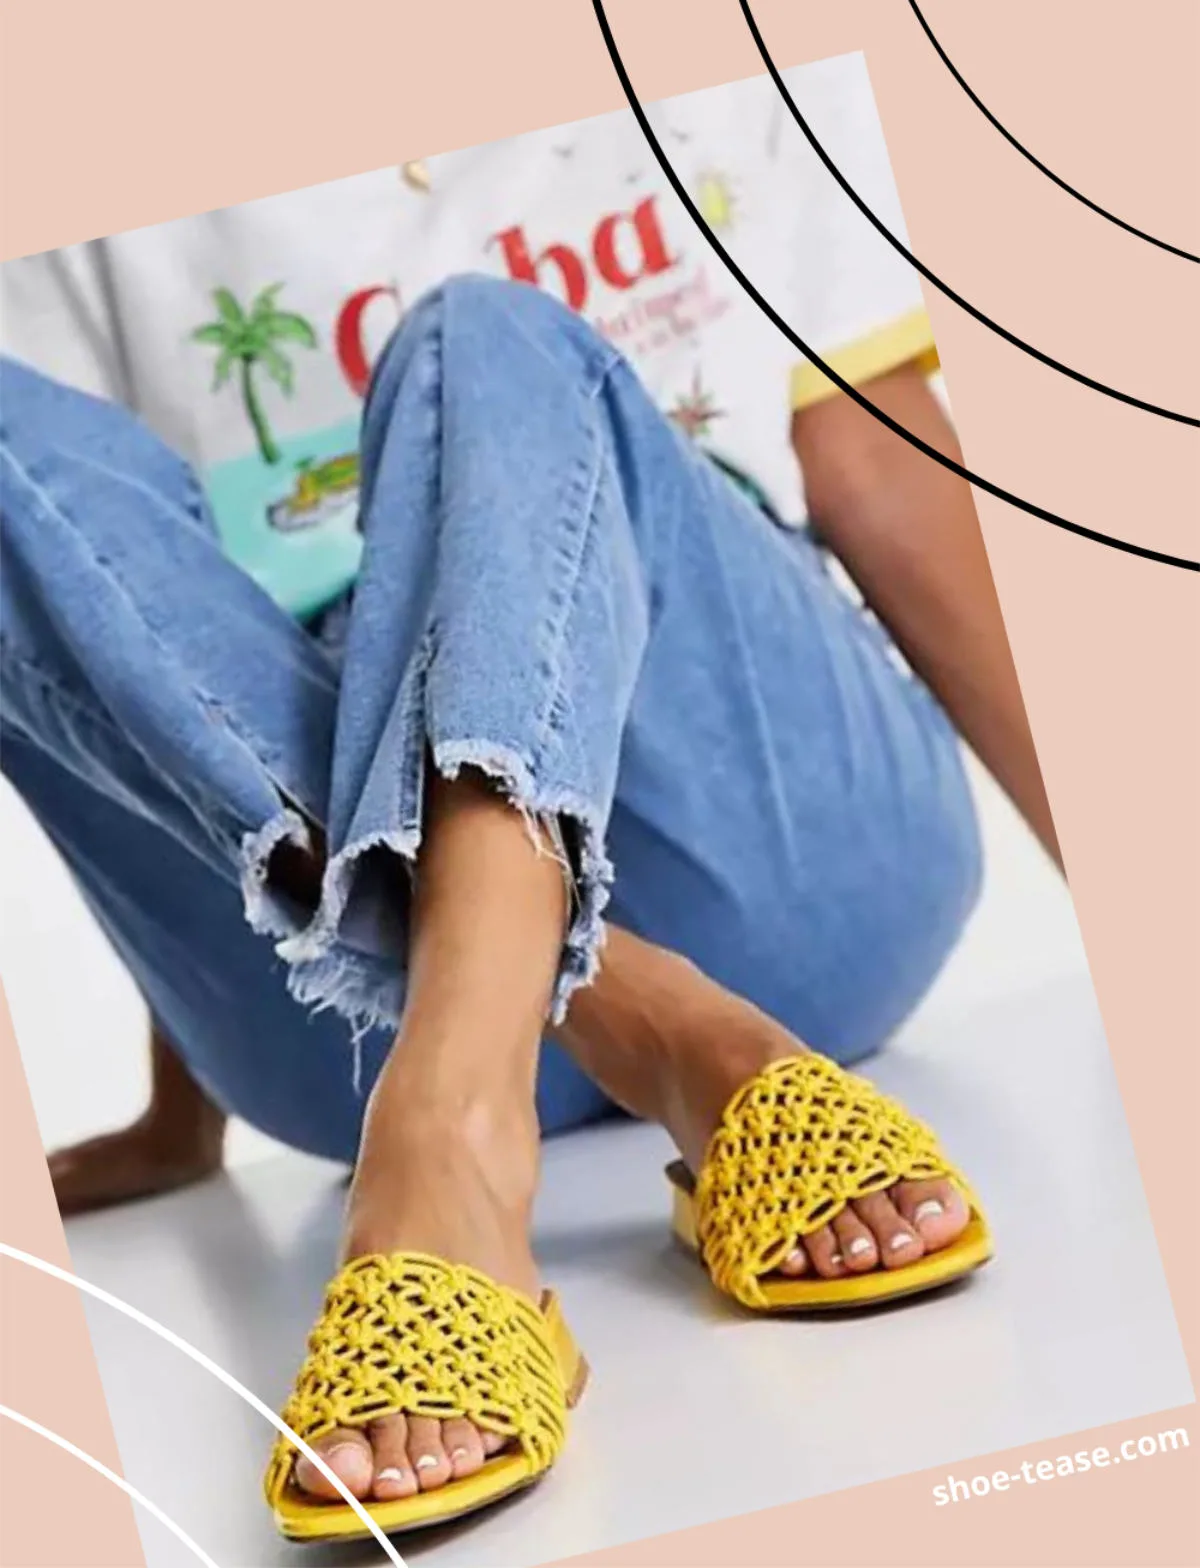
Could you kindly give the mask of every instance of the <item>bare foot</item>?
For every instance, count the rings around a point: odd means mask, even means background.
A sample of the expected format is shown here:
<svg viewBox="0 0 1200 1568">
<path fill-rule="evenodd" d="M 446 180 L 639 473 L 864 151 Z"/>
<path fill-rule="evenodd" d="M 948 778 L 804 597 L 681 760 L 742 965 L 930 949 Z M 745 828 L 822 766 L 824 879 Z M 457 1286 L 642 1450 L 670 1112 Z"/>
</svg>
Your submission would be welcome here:
<svg viewBox="0 0 1200 1568">
<path fill-rule="evenodd" d="M 688 1168 L 696 1172 L 727 1104 L 740 1087 L 772 1062 L 807 1050 L 796 1037 L 754 1006 L 715 983 L 685 959 L 614 928 L 610 933 L 600 977 L 590 990 L 576 994 L 563 1037 L 573 1053 L 611 1095 L 637 1115 L 660 1122 L 672 1136 Z M 900 1181 L 889 1189 L 852 1203 L 829 1225 L 803 1239 L 780 1269 L 791 1277 L 811 1272 L 829 1280 L 878 1268 L 899 1269 L 951 1244 L 963 1231 L 970 1215 L 963 1196 L 949 1180 Z"/>
<path fill-rule="evenodd" d="M 351 1190 L 342 1260 L 403 1249 L 430 1253 L 470 1265 L 537 1301 L 540 1286 L 528 1242 L 529 1213 L 537 1175 L 537 1127 L 527 1104 L 417 1106 L 403 1083 L 388 1082 L 386 1073 L 372 1099 L 363 1149 Z M 313 1445 L 357 1499 L 391 1500 L 434 1489 L 477 1472 L 506 1441 L 463 1420 L 442 1421 L 398 1415 L 377 1420 L 364 1429 L 337 1429 Z M 303 1455 L 296 1463 L 296 1482 L 314 1497 L 337 1501 L 338 1493 Z"/>
</svg>

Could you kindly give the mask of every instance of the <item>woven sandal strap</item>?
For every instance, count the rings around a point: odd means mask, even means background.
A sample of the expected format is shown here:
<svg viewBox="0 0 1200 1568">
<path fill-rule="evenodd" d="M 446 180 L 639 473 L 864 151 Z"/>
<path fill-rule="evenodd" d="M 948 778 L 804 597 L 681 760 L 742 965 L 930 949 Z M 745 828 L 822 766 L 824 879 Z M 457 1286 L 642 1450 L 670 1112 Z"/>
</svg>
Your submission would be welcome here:
<svg viewBox="0 0 1200 1568">
<path fill-rule="evenodd" d="M 310 1445 L 336 1428 L 355 1428 L 396 1413 L 445 1420 L 459 1417 L 516 1442 L 536 1474 L 548 1468 L 560 1454 L 566 1435 L 567 1403 L 562 1372 L 542 1313 L 529 1298 L 470 1268 L 420 1253 L 401 1252 L 358 1258 L 345 1267 L 327 1287 L 323 1311 L 308 1339 L 308 1354 L 282 1416 L 287 1425 Z M 288 1439 L 280 1435 L 264 1482 L 269 1499 L 289 1473 L 297 1451 Z"/>
<path fill-rule="evenodd" d="M 766 1306 L 760 1278 L 776 1269 L 799 1239 L 825 1226 L 853 1200 L 890 1187 L 898 1180 L 948 1177 L 969 1194 L 962 1177 L 947 1162 L 932 1131 L 872 1085 L 814 1052 L 775 1062 L 742 1087 L 727 1106 L 702 1163 L 695 1190 L 696 1224 L 702 1257 L 715 1285 L 749 1306 Z"/>
</svg>

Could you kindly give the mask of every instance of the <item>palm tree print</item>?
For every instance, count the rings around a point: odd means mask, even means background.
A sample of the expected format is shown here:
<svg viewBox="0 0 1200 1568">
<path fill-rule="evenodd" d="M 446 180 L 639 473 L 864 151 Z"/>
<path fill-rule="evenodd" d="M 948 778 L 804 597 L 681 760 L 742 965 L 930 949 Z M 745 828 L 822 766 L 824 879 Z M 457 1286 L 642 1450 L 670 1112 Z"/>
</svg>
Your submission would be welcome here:
<svg viewBox="0 0 1200 1568">
<path fill-rule="evenodd" d="M 267 465 L 278 464 L 282 456 L 260 401 L 256 378 L 259 367 L 290 397 L 294 384 L 293 366 L 279 345 L 289 343 L 315 350 L 318 341 L 313 327 L 303 316 L 278 309 L 276 301 L 283 284 L 277 283 L 259 291 L 246 312 L 229 289 L 221 287 L 212 292 L 219 318 L 194 330 L 192 340 L 219 348 L 214 370 L 213 391 L 223 387 L 237 371 L 243 406 L 254 431 L 261 457 Z"/>
</svg>

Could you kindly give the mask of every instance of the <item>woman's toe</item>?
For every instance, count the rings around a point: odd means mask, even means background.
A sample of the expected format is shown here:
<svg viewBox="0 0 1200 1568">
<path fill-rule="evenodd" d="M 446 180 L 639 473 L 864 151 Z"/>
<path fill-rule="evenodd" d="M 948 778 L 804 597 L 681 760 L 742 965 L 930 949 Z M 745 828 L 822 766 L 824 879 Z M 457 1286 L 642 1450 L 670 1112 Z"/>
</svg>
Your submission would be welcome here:
<svg viewBox="0 0 1200 1568">
<path fill-rule="evenodd" d="M 450 1461 L 442 1441 L 442 1423 L 437 1420 L 420 1417 L 410 1417 L 407 1422 L 409 1459 L 421 1491 L 429 1491 L 445 1485 L 451 1478 L 452 1472 Z"/>
<path fill-rule="evenodd" d="M 444 1422 L 442 1428 L 442 1443 L 450 1464 L 453 1477 L 458 1480 L 474 1474 L 481 1469 L 485 1461 L 482 1435 L 470 1422 L 462 1419 L 455 1419 Z"/>
<path fill-rule="evenodd" d="M 418 1490 L 418 1483 L 408 1455 L 408 1425 L 404 1415 L 395 1415 L 377 1420 L 370 1425 L 369 1432 L 374 1459 L 373 1495 L 377 1499 L 383 1501 L 413 1496 Z"/>
<path fill-rule="evenodd" d="M 354 1497 L 361 1500 L 370 1494 L 374 1472 L 372 1449 L 364 1432 L 351 1429 L 336 1429 L 311 1445 Z M 341 1495 L 336 1488 L 311 1462 L 305 1455 L 299 1454 L 295 1469 L 296 1484 L 312 1496 L 323 1500 L 342 1501 Z"/>
<path fill-rule="evenodd" d="M 899 1182 L 891 1189 L 889 1195 L 896 1209 L 919 1235 L 926 1251 L 935 1251 L 946 1247 L 962 1233 L 969 1219 L 968 1204 L 958 1189 L 947 1179 Z"/>
<path fill-rule="evenodd" d="M 799 1277 L 809 1270 L 809 1262 L 802 1243 L 797 1242 L 778 1266 L 778 1272 L 786 1277 Z"/>
<path fill-rule="evenodd" d="M 490 1457 L 501 1451 L 510 1440 L 502 1434 L 486 1431 L 481 1433 L 481 1442 L 485 1457 Z"/>
<path fill-rule="evenodd" d="M 832 1227 L 837 1241 L 838 1249 L 848 1269 L 853 1272 L 865 1272 L 875 1268 L 879 1260 L 879 1252 L 871 1231 L 852 1209 L 847 1208 L 834 1219 Z"/>
<path fill-rule="evenodd" d="M 853 1206 L 858 1217 L 870 1231 L 875 1241 L 881 1265 L 887 1269 L 902 1268 L 923 1256 L 924 1249 L 919 1234 L 895 1207 L 886 1193 L 876 1193 L 856 1201 Z"/>
<path fill-rule="evenodd" d="M 828 1278 L 839 1278 L 845 1273 L 845 1267 L 836 1235 L 831 1226 L 826 1226 L 804 1238 L 804 1247 L 810 1262 L 821 1277 Z"/>
</svg>

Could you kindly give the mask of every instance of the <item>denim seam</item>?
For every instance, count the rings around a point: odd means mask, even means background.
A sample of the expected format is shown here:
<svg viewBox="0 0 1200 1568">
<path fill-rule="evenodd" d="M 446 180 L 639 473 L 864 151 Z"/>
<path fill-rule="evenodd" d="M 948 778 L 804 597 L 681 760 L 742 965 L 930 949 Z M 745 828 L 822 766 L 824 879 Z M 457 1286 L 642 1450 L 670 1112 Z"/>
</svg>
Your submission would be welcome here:
<svg viewBox="0 0 1200 1568">
<path fill-rule="evenodd" d="M 200 687 L 165 645 L 158 629 L 145 615 L 109 559 L 97 552 L 85 533 L 74 525 L 68 512 L 51 499 L 23 464 L 19 463 L 9 449 L 4 454 L 33 497 L 36 505 L 45 512 L 57 515 L 67 520 L 77 541 L 131 609 L 159 650 L 165 662 L 179 673 L 183 685 L 202 708 L 219 717 L 231 737 L 263 772 L 272 788 L 282 801 L 292 801 L 292 792 L 276 774 L 278 759 L 258 738 L 247 735 L 220 701 Z M 299 802 L 300 806 L 310 807 L 313 803 Z"/>
<path fill-rule="evenodd" d="M 586 359 L 585 396 L 594 397 L 617 365 L 626 362 L 621 352 L 605 339 L 588 342 Z M 557 368 L 561 368 L 559 361 L 548 352 L 540 339 L 526 330 L 525 323 L 517 316 L 512 316 L 511 323 L 514 328 L 539 355 Z M 603 353 L 597 353 L 597 347 L 601 348 Z"/>
<path fill-rule="evenodd" d="M 162 777 L 152 760 L 133 743 L 100 705 L 90 702 L 60 681 L 44 667 L 26 655 L 15 652 L 11 644 L 0 638 L 0 668 L 19 670 L 26 679 L 35 681 L 55 705 L 70 709 L 77 720 L 85 721 L 132 751 L 156 777 Z M 211 837 L 233 857 L 239 853 L 242 840 L 248 829 L 247 824 L 225 812 L 220 803 L 209 801 L 202 807 L 180 790 L 180 797 L 192 810 L 204 810 L 204 821 Z M 17 732 L 25 735 L 29 743 L 36 744 L 35 736 L 27 733 L 19 721 L 12 721 Z"/>
<path fill-rule="evenodd" d="M 428 677 L 437 653 L 436 627 L 431 621 L 418 644 L 412 665 L 398 695 L 404 704 L 402 726 L 407 742 L 403 759 L 403 770 L 397 793 L 401 832 L 418 837 L 422 830 L 426 773 L 425 752 L 431 741 L 431 728 L 428 707 Z"/>
<path fill-rule="evenodd" d="M 124 739 L 120 730 L 101 706 L 90 702 L 70 687 L 65 685 L 43 666 L 23 652 L 18 653 L 10 642 L 0 636 L 0 665 L 19 670 L 35 680 L 54 694 L 55 699 L 73 708 L 75 712 L 87 718 L 98 727 L 106 730 L 117 739 Z"/>
<path fill-rule="evenodd" d="M 574 474 L 565 483 L 558 514 L 573 523 L 568 547 L 559 535 L 555 551 L 561 578 L 550 590 L 552 613 L 543 625 L 542 672 L 545 683 L 544 695 L 532 725 L 530 773 L 535 776 L 541 772 L 546 747 L 552 735 L 558 738 L 555 716 L 562 712 L 561 695 L 563 681 L 562 652 L 566 633 L 575 610 L 576 597 L 594 517 L 603 464 L 603 444 L 596 420 L 595 405 L 617 366 L 625 363 L 619 351 L 601 340 L 602 354 L 596 354 L 594 344 L 586 360 L 586 371 L 581 392 L 586 410 L 585 433 L 590 439 L 590 450 L 578 460 Z M 541 356 L 561 370 L 559 361 L 547 353 L 543 344 L 526 330 L 518 315 L 512 325 Z M 445 319 L 439 323 L 437 338 L 439 357 L 444 357 Z"/>
<path fill-rule="evenodd" d="M 559 554 L 566 574 L 555 604 L 556 624 L 548 627 L 547 668 L 549 683 L 533 733 L 533 772 L 540 772 L 546 747 L 551 737 L 559 738 L 562 732 L 557 721 L 565 712 L 562 700 L 564 671 L 562 657 L 568 631 L 577 607 L 577 596 L 595 520 L 603 469 L 603 442 L 595 420 L 595 402 L 608 374 L 608 368 L 588 395 L 590 450 L 586 459 L 582 458 L 574 480 L 574 491 L 565 497 L 563 511 L 573 508 L 577 521 L 571 535 L 572 553 L 563 548 Z"/>
</svg>

